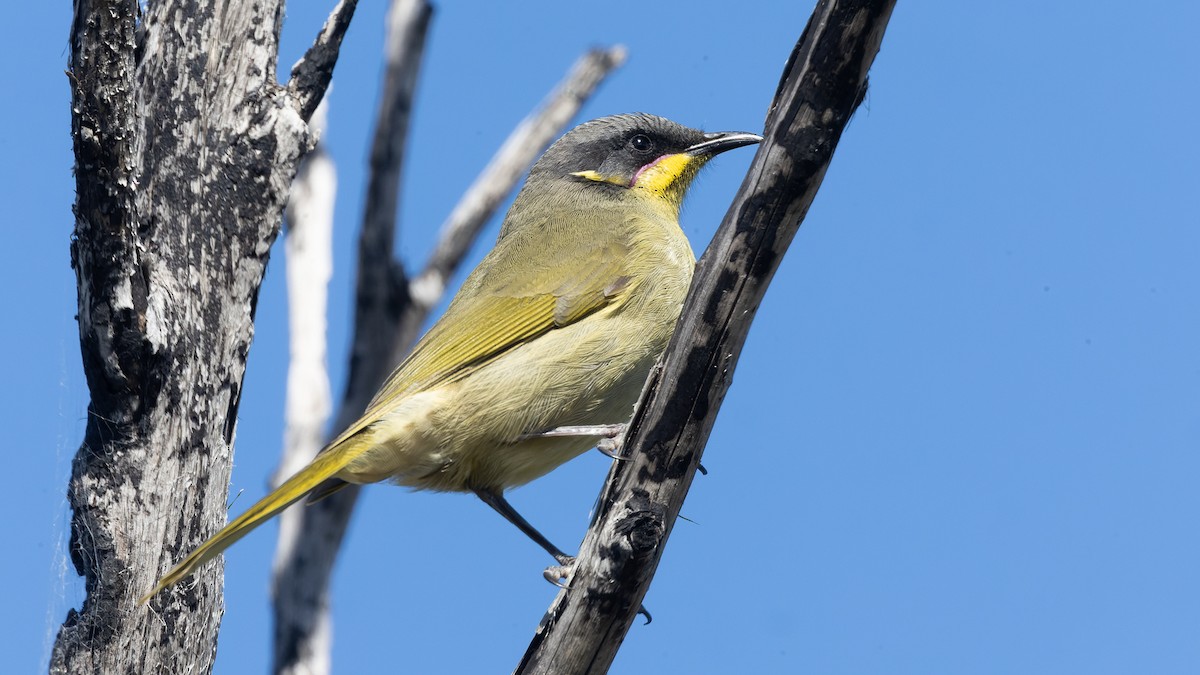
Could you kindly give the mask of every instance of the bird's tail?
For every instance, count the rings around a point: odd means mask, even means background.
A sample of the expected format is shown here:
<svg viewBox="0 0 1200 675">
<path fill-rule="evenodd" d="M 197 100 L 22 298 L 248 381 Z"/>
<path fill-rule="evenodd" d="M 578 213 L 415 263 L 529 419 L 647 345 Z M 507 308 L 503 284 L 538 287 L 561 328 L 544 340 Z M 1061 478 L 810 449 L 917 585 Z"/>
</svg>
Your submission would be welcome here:
<svg viewBox="0 0 1200 675">
<path fill-rule="evenodd" d="M 139 600 L 139 604 L 144 604 L 160 591 L 186 578 L 200 566 L 218 555 L 257 527 L 277 514 L 337 473 L 370 446 L 363 438 L 353 436 L 344 442 L 319 454 L 312 463 L 294 475 L 251 507 L 244 513 L 202 544 L 161 578 L 152 590 Z"/>
</svg>

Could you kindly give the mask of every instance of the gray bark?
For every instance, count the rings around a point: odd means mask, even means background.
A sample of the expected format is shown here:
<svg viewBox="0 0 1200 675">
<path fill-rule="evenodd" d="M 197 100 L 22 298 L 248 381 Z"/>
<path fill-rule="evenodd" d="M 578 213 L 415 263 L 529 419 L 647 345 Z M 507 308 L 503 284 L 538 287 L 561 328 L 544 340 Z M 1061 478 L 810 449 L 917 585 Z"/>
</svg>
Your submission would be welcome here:
<svg viewBox="0 0 1200 675">
<path fill-rule="evenodd" d="M 693 478 L 753 318 L 770 281 L 820 185 L 842 131 L 865 94 L 867 74 L 881 43 L 895 0 L 822 0 L 817 6 L 789 60 L 767 118 L 763 142 L 737 197 L 701 260 L 660 374 L 647 385 L 624 442 L 628 460 L 614 462 L 595 520 L 584 541 L 567 590 L 560 593 L 542 621 L 516 673 L 605 673 L 608 669 L 641 604 Z"/>
<path fill-rule="evenodd" d="M 203 673 L 211 671 L 222 607 L 222 565 L 210 565 L 186 583 L 138 607 L 136 600 L 176 558 L 224 525 L 237 412 L 259 286 L 297 164 L 312 143 L 306 120 L 323 95 L 355 3 L 343 1 L 286 88 L 276 83 L 276 59 L 283 0 L 243 3 L 201 0 L 151 2 L 141 16 L 135 0 L 77 0 L 70 39 L 70 78 L 77 195 L 71 253 L 78 284 L 78 317 L 83 364 L 91 397 L 84 440 L 72 466 L 67 498 L 72 510 L 70 556 L 86 587 L 84 606 L 69 611 L 53 649 L 50 670 L 55 673 Z"/>
</svg>

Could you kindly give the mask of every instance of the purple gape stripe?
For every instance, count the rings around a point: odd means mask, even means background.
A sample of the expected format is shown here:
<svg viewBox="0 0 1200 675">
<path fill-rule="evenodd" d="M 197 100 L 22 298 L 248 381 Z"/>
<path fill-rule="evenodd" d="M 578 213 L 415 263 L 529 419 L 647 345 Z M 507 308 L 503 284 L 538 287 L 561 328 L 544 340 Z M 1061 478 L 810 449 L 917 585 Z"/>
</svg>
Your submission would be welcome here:
<svg viewBox="0 0 1200 675">
<path fill-rule="evenodd" d="M 646 171 L 658 163 L 669 155 L 662 155 L 651 162 L 639 168 L 632 178 L 629 185 L 631 188 L 635 186 L 640 176 Z"/>
</svg>

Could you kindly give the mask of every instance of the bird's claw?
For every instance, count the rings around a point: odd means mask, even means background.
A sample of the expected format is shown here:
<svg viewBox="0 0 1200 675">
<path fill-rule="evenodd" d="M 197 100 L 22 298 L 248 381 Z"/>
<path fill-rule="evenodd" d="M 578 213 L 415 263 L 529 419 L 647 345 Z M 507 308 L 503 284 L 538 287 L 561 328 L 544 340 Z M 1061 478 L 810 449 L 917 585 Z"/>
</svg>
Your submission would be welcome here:
<svg viewBox="0 0 1200 675">
<path fill-rule="evenodd" d="M 596 449 L 613 460 L 623 461 L 628 459 L 628 457 L 620 453 L 624 445 L 625 435 L 628 428 L 628 424 L 620 424 L 616 425 L 612 425 L 612 431 L 607 435 L 603 436 L 597 444 Z"/>
<path fill-rule="evenodd" d="M 574 573 L 576 560 L 573 556 L 567 559 L 560 561 L 561 564 L 548 567 L 543 571 L 543 576 L 548 582 L 557 587 L 564 590 L 569 590 L 570 580 Z M 648 625 L 653 621 L 652 616 L 644 605 L 639 605 L 638 612 L 639 615 L 645 616 L 646 620 L 643 625 Z"/>
<path fill-rule="evenodd" d="M 598 451 L 614 460 L 623 461 L 629 458 L 619 453 L 623 445 L 623 436 L 612 438 L 602 438 L 598 443 L 596 447 Z"/>
<path fill-rule="evenodd" d="M 649 625 L 652 621 L 652 617 L 644 605 L 639 605 L 638 614 L 645 616 L 646 620 L 643 625 Z"/>
</svg>

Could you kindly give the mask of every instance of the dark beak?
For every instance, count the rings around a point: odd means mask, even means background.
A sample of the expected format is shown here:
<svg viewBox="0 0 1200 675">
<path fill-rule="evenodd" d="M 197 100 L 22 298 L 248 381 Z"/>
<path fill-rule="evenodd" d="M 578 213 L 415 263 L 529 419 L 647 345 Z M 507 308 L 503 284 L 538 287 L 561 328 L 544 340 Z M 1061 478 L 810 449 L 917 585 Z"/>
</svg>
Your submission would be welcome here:
<svg viewBox="0 0 1200 675">
<path fill-rule="evenodd" d="M 763 138 L 756 134 L 741 132 L 718 132 L 705 134 L 705 141 L 692 146 L 686 149 L 685 153 L 694 156 L 712 156 L 736 148 L 761 142 Z"/>
</svg>

